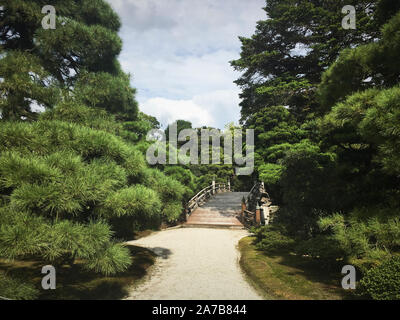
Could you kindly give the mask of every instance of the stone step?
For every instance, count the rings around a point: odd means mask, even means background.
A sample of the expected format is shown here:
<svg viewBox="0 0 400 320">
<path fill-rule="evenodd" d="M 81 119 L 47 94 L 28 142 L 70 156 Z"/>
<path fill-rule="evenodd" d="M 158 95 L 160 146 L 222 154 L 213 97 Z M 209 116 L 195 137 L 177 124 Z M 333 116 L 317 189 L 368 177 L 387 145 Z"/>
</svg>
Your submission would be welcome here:
<svg viewBox="0 0 400 320">
<path fill-rule="evenodd" d="M 218 228 L 225 229 L 245 229 L 243 225 L 238 225 L 220 224 L 209 224 L 211 223 L 201 224 L 192 223 L 190 224 L 186 223 L 181 226 L 184 228 L 211 228 L 220 229 Z"/>
<path fill-rule="evenodd" d="M 224 219 L 216 218 L 198 217 L 196 218 L 192 218 L 188 219 L 188 222 L 202 222 L 219 223 L 233 223 L 235 224 L 237 219 Z"/>
</svg>

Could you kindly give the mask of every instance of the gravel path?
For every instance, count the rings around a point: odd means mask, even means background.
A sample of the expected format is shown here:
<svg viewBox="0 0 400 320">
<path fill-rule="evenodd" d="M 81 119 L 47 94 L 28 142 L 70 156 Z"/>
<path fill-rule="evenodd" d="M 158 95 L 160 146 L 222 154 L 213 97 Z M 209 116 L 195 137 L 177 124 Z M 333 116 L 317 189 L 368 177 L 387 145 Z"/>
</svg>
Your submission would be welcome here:
<svg viewBox="0 0 400 320">
<path fill-rule="evenodd" d="M 239 262 L 239 253 L 236 247 L 240 239 L 249 233 L 245 230 L 214 229 L 198 228 L 179 228 L 156 233 L 138 240 L 129 242 L 129 244 L 145 247 L 151 249 L 159 256 L 153 269 L 143 284 L 133 289 L 127 299 L 142 300 L 181 300 L 185 299 L 194 300 L 251 300 L 262 299 L 246 281 L 240 269 Z"/>
</svg>

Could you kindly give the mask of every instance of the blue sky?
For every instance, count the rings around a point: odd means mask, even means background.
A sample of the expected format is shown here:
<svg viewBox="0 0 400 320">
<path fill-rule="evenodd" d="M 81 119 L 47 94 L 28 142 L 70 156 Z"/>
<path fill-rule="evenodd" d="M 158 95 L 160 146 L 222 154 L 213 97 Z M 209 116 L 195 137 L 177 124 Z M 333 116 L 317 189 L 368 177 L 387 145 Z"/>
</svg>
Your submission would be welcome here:
<svg viewBox="0 0 400 320">
<path fill-rule="evenodd" d="M 189 120 L 196 126 L 205 125 L 222 128 L 229 122 L 238 122 L 240 112 L 238 95 L 240 91 L 233 82 L 239 75 L 229 66 L 229 61 L 238 58 L 240 53 L 240 43 L 238 36 L 251 36 L 255 29 L 256 22 L 267 17 L 262 9 L 266 0 L 113 0 L 107 0 L 121 17 L 122 27 L 120 34 L 124 44 L 120 59 L 123 70 L 132 74 L 132 86 L 138 89 L 137 96 L 141 111 L 156 116 L 164 126 L 177 119 Z"/>
</svg>

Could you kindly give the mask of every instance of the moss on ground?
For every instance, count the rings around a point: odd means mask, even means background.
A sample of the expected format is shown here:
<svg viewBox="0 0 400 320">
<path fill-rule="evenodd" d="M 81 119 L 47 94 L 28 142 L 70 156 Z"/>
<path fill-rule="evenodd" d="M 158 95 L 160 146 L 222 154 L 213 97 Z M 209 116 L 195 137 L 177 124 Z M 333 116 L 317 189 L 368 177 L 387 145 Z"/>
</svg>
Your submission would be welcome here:
<svg viewBox="0 0 400 320">
<path fill-rule="evenodd" d="M 299 256 L 289 252 L 270 255 L 262 251 L 256 249 L 254 243 L 254 237 L 247 237 L 240 240 L 239 245 L 239 249 L 241 253 L 240 264 L 245 273 L 250 281 L 263 296 L 268 299 L 297 300 L 339 300 L 349 298 L 349 293 L 341 288 L 341 276 L 340 271 L 334 274 L 325 270 L 306 257 Z"/>
</svg>

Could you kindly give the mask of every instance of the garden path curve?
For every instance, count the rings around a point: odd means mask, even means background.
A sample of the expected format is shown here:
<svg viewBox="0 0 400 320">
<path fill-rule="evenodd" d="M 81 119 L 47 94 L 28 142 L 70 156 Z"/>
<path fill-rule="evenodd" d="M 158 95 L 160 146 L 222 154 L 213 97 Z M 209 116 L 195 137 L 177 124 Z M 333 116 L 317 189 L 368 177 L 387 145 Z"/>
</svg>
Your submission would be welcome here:
<svg viewBox="0 0 400 320">
<path fill-rule="evenodd" d="M 128 244 L 149 248 L 159 256 L 149 274 L 142 284 L 135 288 L 131 289 L 128 299 L 134 300 L 257 300 L 262 298 L 247 282 L 239 266 L 239 253 L 237 246 L 239 240 L 248 235 L 248 231 L 243 229 L 186 228 L 178 228 L 158 232 L 144 238 L 130 242 Z"/>
</svg>

